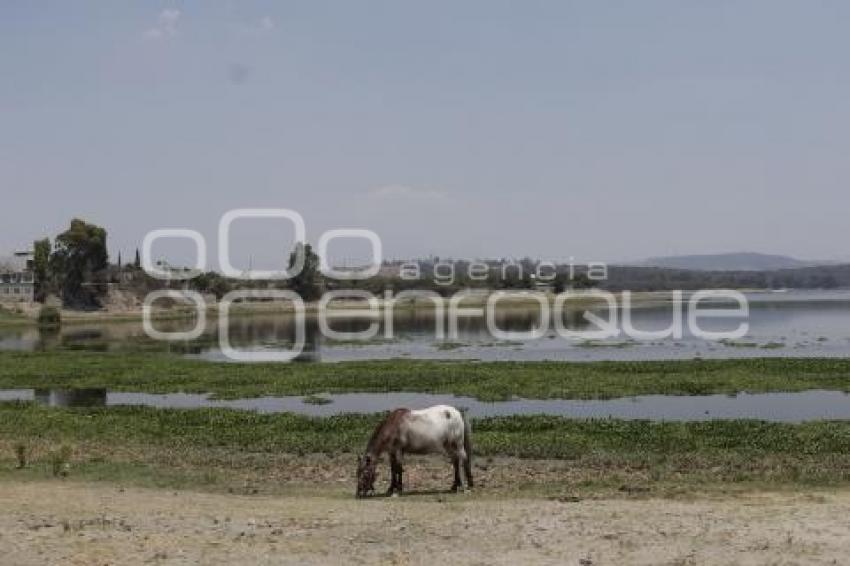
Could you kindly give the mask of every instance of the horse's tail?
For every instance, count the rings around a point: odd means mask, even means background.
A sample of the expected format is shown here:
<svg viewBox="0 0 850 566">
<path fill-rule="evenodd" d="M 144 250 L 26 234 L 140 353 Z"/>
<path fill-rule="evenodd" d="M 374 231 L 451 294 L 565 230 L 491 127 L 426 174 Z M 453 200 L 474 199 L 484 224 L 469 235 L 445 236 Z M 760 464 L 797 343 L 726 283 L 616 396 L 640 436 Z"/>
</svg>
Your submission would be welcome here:
<svg viewBox="0 0 850 566">
<path fill-rule="evenodd" d="M 470 419 L 468 415 L 464 413 L 461 413 L 464 426 L 463 444 L 466 457 L 464 461 L 464 471 L 466 478 L 468 488 L 473 488 L 472 465 L 472 428 Z"/>
</svg>

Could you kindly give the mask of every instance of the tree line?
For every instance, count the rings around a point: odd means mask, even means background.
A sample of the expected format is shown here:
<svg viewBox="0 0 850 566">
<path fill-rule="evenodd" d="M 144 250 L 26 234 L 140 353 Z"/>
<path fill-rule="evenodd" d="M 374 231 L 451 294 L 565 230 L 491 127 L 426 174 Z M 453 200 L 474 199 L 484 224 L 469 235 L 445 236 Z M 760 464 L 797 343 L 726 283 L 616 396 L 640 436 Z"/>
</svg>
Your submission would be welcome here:
<svg viewBox="0 0 850 566">
<path fill-rule="evenodd" d="M 35 277 L 35 290 L 36 300 L 43 302 L 48 294 L 56 294 L 61 298 L 64 305 L 75 308 L 94 308 L 99 306 L 99 298 L 106 290 L 102 280 L 109 263 L 107 247 L 107 233 L 105 229 L 80 219 L 73 219 L 68 229 L 56 236 L 52 246 L 49 237 L 34 242 L 33 268 Z"/>
<path fill-rule="evenodd" d="M 148 276 L 142 269 L 138 249 L 132 263 L 123 265 L 120 254 L 116 266 L 109 263 L 106 229 L 81 219 L 73 219 L 68 228 L 52 240 L 45 238 L 34 242 L 33 264 L 36 300 L 43 302 L 48 295 L 56 294 L 66 307 L 84 309 L 98 308 L 111 283 L 127 281 L 139 297 L 168 284 Z M 545 286 L 556 292 L 572 288 L 586 288 L 594 286 L 613 291 L 687 290 L 725 288 L 781 289 L 785 288 L 814 289 L 850 288 L 850 264 L 764 271 L 704 271 L 638 266 L 608 266 L 606 280 L 592 281 L 580 267 L 576 272 L 560 265 Z M 306 302 L 318 299 L 325 290 L 339 288 L 366 290 L 377 295 L 386 291 L 431 290 L 445 296 L 470 288 L 499 289 L 537 289 L 541 282 L 532 277 L 537 263 L 529 258 L 521 260 L 517 270 L 492 270 L 485 279 L 474 279 L 465 274 L 462 260 L 455 276 L 448 282 L 440 281 L 428 272 L 429 264 L 424 261 L 422 278 L 407 279 L 394 275 L 380 275 L 362 280 L 341 282 L 327 279 L 320 272 L 319 258 L 309 243 L 298 242 L 289 255 L 288 267 L 293 266 L 299 253 L 304 255 L 304 267 L 296 276 L 284 281 L 249 281 L 225 277 L 214 271 L 203 273 L 184 284 L 188 289 L 221 297 L 233 290 L 249 288 L 284 288 L 296 291 Z M 130 278 L 119 277 L 126 272 L 132 273 Z"/>
</svg>

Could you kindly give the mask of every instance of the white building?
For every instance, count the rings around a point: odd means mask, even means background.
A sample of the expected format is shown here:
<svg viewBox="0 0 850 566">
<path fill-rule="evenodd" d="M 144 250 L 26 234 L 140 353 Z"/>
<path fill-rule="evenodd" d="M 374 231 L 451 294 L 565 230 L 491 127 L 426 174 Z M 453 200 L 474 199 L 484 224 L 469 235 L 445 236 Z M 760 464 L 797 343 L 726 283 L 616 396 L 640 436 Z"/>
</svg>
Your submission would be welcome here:
<svg viewBox="0 0 850 566">
<path fill-rule="evenodd" d="M 17 252 L 10 258 L 0 258 L 0 303 L 6 304 L 13 303 L 32 303 L 34 299 L 33 253 L 28 252 Z"/>
</svg>

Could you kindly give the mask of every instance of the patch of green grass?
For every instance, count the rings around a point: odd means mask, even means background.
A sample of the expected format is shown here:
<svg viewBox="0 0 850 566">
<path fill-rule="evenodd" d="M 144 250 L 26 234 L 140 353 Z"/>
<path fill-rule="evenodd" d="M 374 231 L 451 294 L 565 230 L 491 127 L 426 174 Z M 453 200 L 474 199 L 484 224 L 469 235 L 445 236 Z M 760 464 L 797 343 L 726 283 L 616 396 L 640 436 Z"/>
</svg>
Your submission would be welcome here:
<svg viewBox="0 0 850 566">
<path fill-rule="evenodd" d="M 759 347 L 759 343 L 748 341 L 743 341 L 727 339 L 722 339 L 717 342 L 727 347 L 744 348 L 755 348 Z"/>
<path fill-rule="evenodd" d="M 576 344 L 577 347 L 586 348 L 625 348 L 635 346 L 637 342 L 631 341 L 615 341 L 593 340 L 584 340 Z"/>
<path fill-rule="evenodd" d="M 488 362 L 411 360 L 403 359 L 325 364 L 242 364 L 209 362 L 160 353 L 104 353 L 55 351 L 51 352 L 0 352 L 0 388 L 107 388 L 111 390 L 159 393 L 180 392 L 211 393 L 220 399 L 269 395 L 304 395 L 324 393 L 402 391 L 444 393 L 471 396 L 483 400 L 504 400 L 514 397 L 580 399 L 607 398 L 648 394 L 693 395 L 821 389 L 850 391 L 850 359 L 772 358 L 709 360 L 611 362 Z"/>
<path fill-rule="evenodd" d="M 325 338 L 323 344 L 323 345 L 337 347 L 341 346 L 348 347 L 365 347 L 395 344 L 401 343 L 401 338 L 389 338 L 375 337 L 368 339 L 351 339 L 345 340 L 331 339 Z"/>
<path fill-rule="evenodd" d="M 321 418 L 285 413 L 269 414 L 218 408 L 192 409 L 162 409 L 127 406 L 88 408 L 53 408 L 26 402 L 0 403 L 0 435 L 23 445 L 36 438 L 60 446 L 73 442 L 123 443 L 194 447 L 220 447 L 260 452 L 352 452 L 362 449 L 382 414 L 347 414 Z M 621 453 L 670 455 L 719 451 L 734 451 L 758 454 L 850 455 L 850 421 L 816 421 L 799 424 L 778 423 L 750 420 L 715 420 L 695 422 L 666 422 L 607 419 L 573 419 L 551 416 L 511 416 L 472 419 L 477 454 L 502 455 L 526 458 L 571 458 L 596 451 Z"/>
<path fill-rule="evenodd" d="M 463 348 L 468 346 L 468 344 L 458 342 L 446 341 L 434 343 L 434 347 L 438 350 L 443 351 L 451 351 Z"/>
<path fill-rule="evenodd" d="M 6 306 L 0 306 L 0 326 L 8 325 L 13 326 L 30 324 L 34 324 L 34 321 L 21 313 L 17 312 Z"/>
<path fill-rule="evenodd" d="M 181 410 L 128 407 L 58 409 L 30 403 L 4 403 L 0 405 L 0 447 L 23 443 L 34 448 L 35 457 L 27 470 L 13 470 L 12 451 L 0 452 L 0 477 L 50 477 L 58 464 L 72 463 L 70 478 L 92 479 L 211 488 L 246 484 L 246 479 L 271 485 L 279 481 L 281 458 L 311 468 L 306 481 L 315 481 L 316 468 L 344 465 L 346 477 L 354 454 L 362 450 L 381 415 L 350 415 L 316 418 L 287 414 L 266 414 L 224 409 Z M 585 421 L 538 415 L 473 419 L 474 458 L 479 467 L 490 467 L 492 458 L 542 459 L 563 462 L 565 477 L 561 479 L 579 487 L 620 489 L 623 485 L 666 483 L 687 487 L 762 482 L 774 485 L 842 485 L 850 482 L 850 421 L 828 421 L 792 424 L 745 420 L 693 422 L 661 422 L 602 419 Z M 516 481 L 534 484 L 537 480 L 530 476 Z M 327 460 L 314 457 L 325 453 Z"/>
<path fill-rule="evenodd" d="M 474 344 L 478 347 L 521 347 L 525 344 L 523 342 L 511 340 L 499 340 L 501 341 L 487 342 L 476 344 Z"/>
</svg>

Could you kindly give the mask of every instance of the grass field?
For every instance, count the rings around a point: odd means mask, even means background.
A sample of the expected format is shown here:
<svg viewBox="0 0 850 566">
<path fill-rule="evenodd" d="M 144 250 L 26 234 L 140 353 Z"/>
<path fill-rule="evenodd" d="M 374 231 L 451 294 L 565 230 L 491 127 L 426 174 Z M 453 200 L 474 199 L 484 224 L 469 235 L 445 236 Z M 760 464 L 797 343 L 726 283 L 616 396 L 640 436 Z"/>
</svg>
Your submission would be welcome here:
<svg viewBox="0 0 850 566">
<path fill-rule="evenodd" d="M 22 325 L 33 324 L 33 321 L 22 314 L 14 312 L 7 307 L 0 306 L 0 325 Z"/>
<path fill-rule="evenodd" d="M 444 393 L 472 396 L 484 400 L 504 400 L 512 397 L 577 399 L 606 398 L 646 394 L 690 395 L 720 393 L 783 391 L 818 389 L 850 391 L 850 360 L 789 358 L 629 362 L 463 362 L 402 360 L 316 364 L 228 364 L 185 359 L 174 355 L 151 353 L 94 353 L 61 351 L 57 352 L 0 352 L 0 388 L 64 387 L 68 388 L 105 387 L 114 390 L 149 392 L 207 392 L 223 398 L 269 395 L 304 395 L 353 391 L 368 392 L 405 391 Z"/>
<path fill-rule="evenodd" d="M 29 403 L 0 403 L 0 478 L 50 478 L 57 459 L 70 462 L 71 478 L 214 490 L 258 490 L 277 492 L 293 486 L 308 486 L 349 494 L 354 456 L 363 447 L 380 415 L 350 415 L 319 419 L 288 414 L 265 415 L 224 409 L 178 410 L 131 407 L 56 409 Z M 553 417 L 518 417 L 474 419 L 475 471 L 492 493 L 523 491 L 542 493 L 570 491 L 675 491 L 769 484 L 775 486 L 820 486 L 845 484 L 850 478 L 850 422 L 819 422 L 795 425 L 742 420 L 687 423 L 605 420 L 575 420 Z M 448 482 L 449 466 L 431 461 L 425 468 Z M 28 463 L 23 470 L 13 469 L 20 453 Z"/>
<path fill-rule="evenodd" d="M 273 364 L 241 365 L 195 361 L 171 355 L 64 352 L 24 353 L 0 352 L 0 388 L 91 387 L 150 392 L 210 392 L 223 397 L 356 391 L 415 391 L 463 394 L 491 400 L 516 396 L 532 398 L 601 398 L 641 394 L 700 394 L 745 391 L 792 391 L 816 388 L 850 390 L 850 360 L 818 359 L 772 359 L 636 362 L 552 363 L 548 362 L 488 363 L 408 360 L 333 364 Z M 46 479 L 68 462 L 72 479 L 251 493 L 307 489 L 349 496 L 354 453 L 362 449 L 379 415 L 346 415 L 320 419 L 287 414 L 270 415 L 223 409 L 174 410 L 137 407 L 83 408 L 49 408 L 32 403 L 4 403 L 0 405 L 0 479 Z M 674 493 L 764 485 L 789 487 L 846 485 L 850 477 L 850 421 L 789 424 L 744 420 L 723 420 L 687 423 L 611 420 L 574 420 L 556 417 L 516 416 L 473 420 L 476 470 L 487 493 L 633 492 Z M 444 484 L 450 467 L 433 459 L 421 464 L 416 481 L 433 486 Z M 14 469 L 22 457 L 27 465 Z"/>
</svg>

